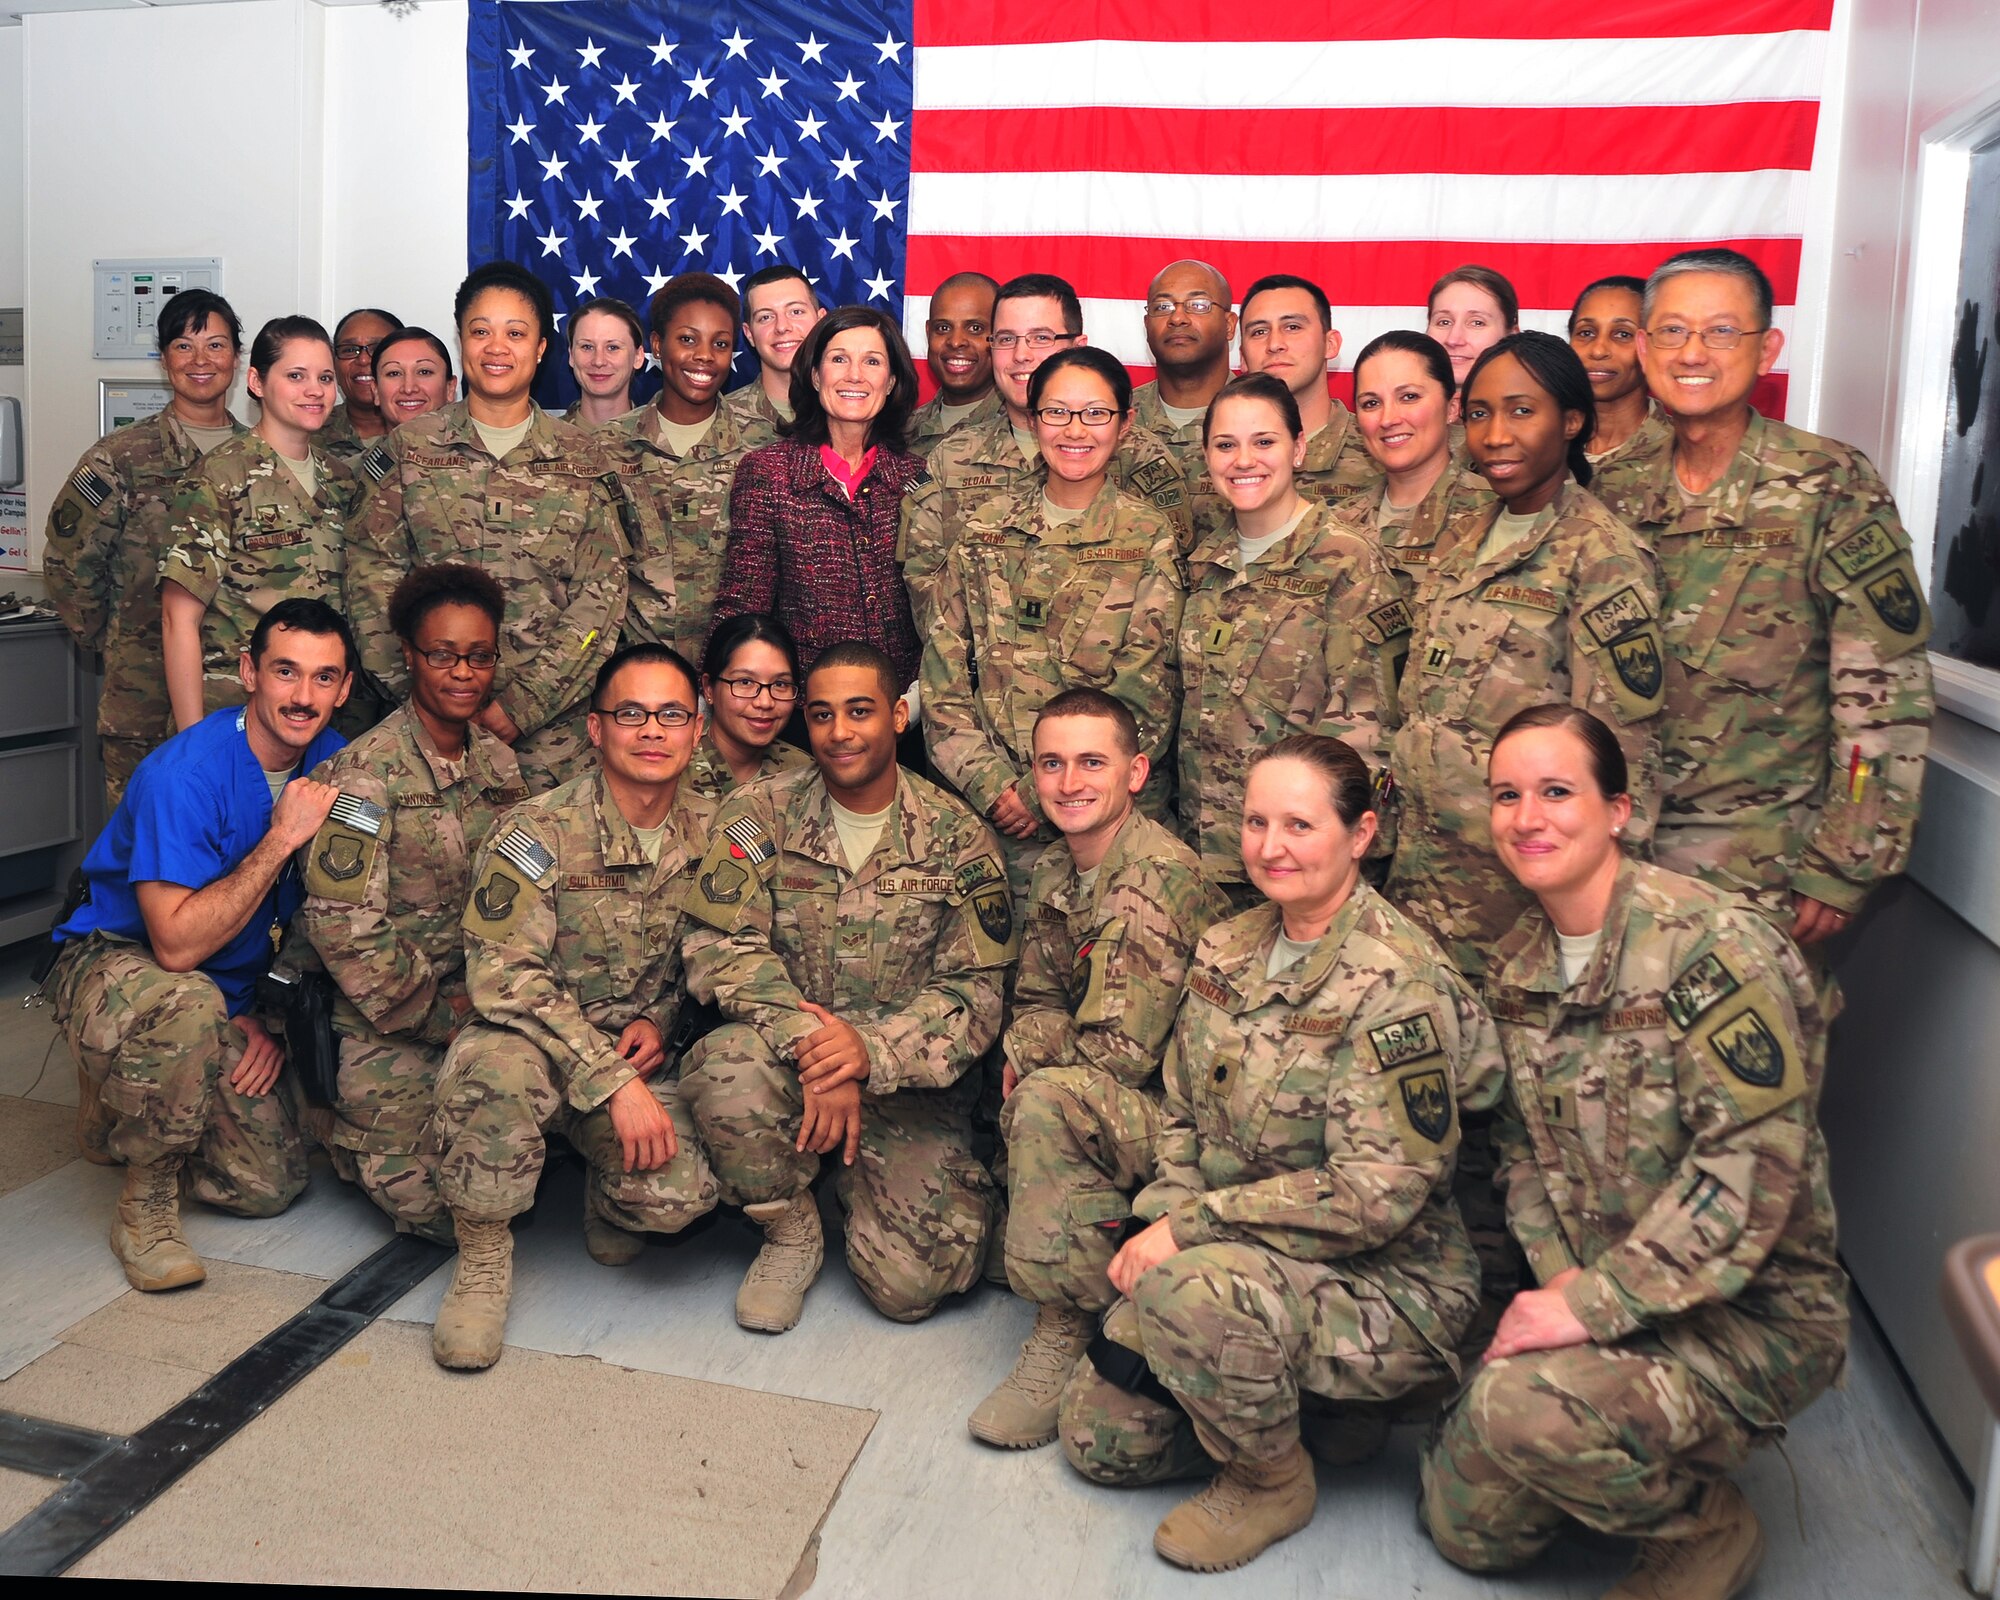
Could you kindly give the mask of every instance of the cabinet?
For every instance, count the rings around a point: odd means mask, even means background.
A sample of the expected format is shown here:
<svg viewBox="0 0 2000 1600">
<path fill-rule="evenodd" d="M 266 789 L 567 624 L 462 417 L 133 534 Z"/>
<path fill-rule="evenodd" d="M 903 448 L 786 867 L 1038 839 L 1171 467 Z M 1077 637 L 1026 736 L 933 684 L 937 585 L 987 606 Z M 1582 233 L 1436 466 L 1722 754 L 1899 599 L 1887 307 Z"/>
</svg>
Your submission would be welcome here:
<svg viewBox="0 0 2000 1600">
<path fill-rule="evenodd" d="M 61 624 L 51 621 L 0 625 L 0 945 L 45 933 L 59 906 L 58 872 L 64 852 L 82 833 L 82 685 L 75 654 Z"/>
</svg>

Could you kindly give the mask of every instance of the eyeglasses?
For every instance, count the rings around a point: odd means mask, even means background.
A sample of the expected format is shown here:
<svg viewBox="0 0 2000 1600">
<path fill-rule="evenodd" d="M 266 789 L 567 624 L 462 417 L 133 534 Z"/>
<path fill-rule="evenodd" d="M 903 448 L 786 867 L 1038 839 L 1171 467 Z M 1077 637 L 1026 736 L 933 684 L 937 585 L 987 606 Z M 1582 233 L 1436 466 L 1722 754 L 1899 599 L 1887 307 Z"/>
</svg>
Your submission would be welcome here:
<svg viewBox="0 0 2000 1600">
<path fill-rule="evenodd" d="M 1649 342 L 1661 350 L 1676 350 L 1685 347 L 1691 338 L 1697 338 L 1707 349 L 1725 351 L 1735 349 L 1745 338 L 1759 336 L 1765 329 L 1744 330 L 1725 325 L 1697 331 L 1678 324 L 1666 324 L 1647 331 Z"/>
<path fill-rule="evenodd" d="M 1044 425 L 1051 427 L 1065 427 L 1073 417 L 1089 427 L 1101 427 L 1114 422 L 1121 413 L 1109 406 L 1095 405 L 1078 408 L 1052 405 L 1039 408 L 1035 414 Z"/>
<path fill-rule="evenodd" d="M 501 658 L 496 651 L 489 649 L 478 649 L 461 653 L 441 647 L 420 652 L 421 656 L 433 668 L 443 672 L 454 669 L 461 663 L 465 663 L 478 672 L 496 668 Z"/>
<path fill-rule="evenodd" d="M 729 689 L 736 699 L 753 700 L 761 693 L 768 693 L 774 701 L 789 702 L 796 699 L 799 691 L 797 683 L 788 677 L 765 682 L 749 675 L 717 680 Z"/>
<path fill-rule="evenodd" d="M 1058 333 L 1046 330 L 1035 330 L 1025 334 L 1006 332 L 993 334 L 989 342 L 992 349 L 999 351 L 1009 351 L 1022 343 L 1036 351 L 1045 351 L 1060 343 L 1072 342 L 1081 335 L 1066 333 Z"/>
<path fill-rule="evenodd" d="M 1170 317 L 1178 310 L 1192 317 L 1206 316 L 1217 308 L 1218 302 L 1209 296 L 1197 294 L 1177 300 L 1171 297 L 1163 296 L 1153 299 L 1147 306 L 1147 316 L 1159 318 Z"/>
<path fill-rule="evenodd" d="M 334 348 L 337 358 L 344 361 L 354 360 L 365 356 L 372 357 L 380 347 L 382 341 L 366 344 L 349 341 L 338 344 Z"/>
<path fill-rule="evenodd" d="M 690 725 L 696 714 L 684 705 L 667 705 L 652 711 L 639 705 L 625 704 L 612 708 L 591 707 L 597 714 L 609 717 L 619 727 L 633 729 L 644 727 L 650 720 L 657 720 L 663 728 L 676 729 Z"/>
</svg>

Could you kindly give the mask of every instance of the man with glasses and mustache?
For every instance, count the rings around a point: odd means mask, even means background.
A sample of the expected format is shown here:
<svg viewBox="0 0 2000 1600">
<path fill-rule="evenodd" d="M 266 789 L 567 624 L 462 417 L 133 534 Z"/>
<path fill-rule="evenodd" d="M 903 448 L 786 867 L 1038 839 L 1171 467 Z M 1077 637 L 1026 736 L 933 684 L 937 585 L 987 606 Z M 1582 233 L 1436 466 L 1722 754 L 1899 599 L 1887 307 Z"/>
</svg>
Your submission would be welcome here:
<svg viewBox="0 0 2000 1600">
<path fill-rule="evenodd" d="M 1906 867 L 1916 822 L 1933 702 L 1927 651 L 1931 620 L 1905 531 L 1886 485 L 1859 450 L 1758 415 L 1749 400 L 1782 349 L 1769 280 L 1749 257 L 1721 248 L 1681 252 L 1656 268 L 1644 289 L 1640 349 L 1648 385 L 1675 432 L 1671 454 L 1607 467 L 1591 490 L 1657 554 L 1665 576 L 1661 614 L 1665 635 L 1664 795 L 1652 847 L 1655 862 L 1742 895 L 1808 949 L 1845 928 L 1874 884 Z"/>
<path fill-rule="evenodd" d="M 715 808 L 681 781 L 702 728 L 695 671 L 671 646 L 640 642 L 620 648 L 598 673 L 587 724 L 598 761 L 573 779 L 509 812 L 477 859 L 462 922 L 472 1015 L 445 1057 L 428 1139 L 459 1244 L 458 1265 L 434 1325 L 433 1350 L 440 1365 L 463 1369 L 489 1368 L 501 1354 L 512 1276 L 511 1219 L 533 1205 L 550 1132 L 559 1133 L 586 1162 L 586 1246 L 595 1261 L 614 1267 L 635 1259 L 646 1232 L 676 1233 L 714 1207 L 717 1191 L 667 1054 L 685 996 L 681 950 L 684 916 Z"/>
</svg>

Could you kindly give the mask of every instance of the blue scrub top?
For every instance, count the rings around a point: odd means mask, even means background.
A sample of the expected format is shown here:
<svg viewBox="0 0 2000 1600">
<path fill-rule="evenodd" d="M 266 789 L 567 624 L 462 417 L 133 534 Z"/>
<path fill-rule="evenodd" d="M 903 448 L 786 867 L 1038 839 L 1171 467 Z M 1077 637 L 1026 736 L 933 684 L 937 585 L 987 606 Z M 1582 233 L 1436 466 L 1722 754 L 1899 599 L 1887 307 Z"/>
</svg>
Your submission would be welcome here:
<svg viewBox="0 0 2000 1600">
<path fill-rule="evenodd" d="M 54 934 L 59 942 L 98 931 L 142 945 L 149 941 L 134 884 L 153 880 L 200 890 L 234 871 L 268 832 L 273 803 L 267 775 L 250 749 L 242 708 L 226 708 L 210 714 L 151 753 L 138 765 L 121 801 L 82 864 L 90 890 L 86 902 Z M 303 899 L 296 864 L 288 863 L 262 904 L 240 931 L 199 968 L 220 988 L 232 1018 L 250 1008 L 257 979 L 269 962 L 272 929 L 289 921 Z M 299 771 L 309 773 L 347 742 L 328 727 L 305 749 Z"/>
</svg>

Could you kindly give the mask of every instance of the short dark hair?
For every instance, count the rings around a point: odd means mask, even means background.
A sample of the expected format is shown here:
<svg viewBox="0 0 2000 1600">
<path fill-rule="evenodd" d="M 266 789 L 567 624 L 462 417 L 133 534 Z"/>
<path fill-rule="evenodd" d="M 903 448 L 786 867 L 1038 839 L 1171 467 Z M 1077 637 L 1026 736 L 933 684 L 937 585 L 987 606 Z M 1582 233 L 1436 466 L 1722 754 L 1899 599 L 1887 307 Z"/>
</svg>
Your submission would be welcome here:
<svg viewBox="0 0 2000 1600">
<path fill-rule="evenodd" d="M 1138 756 L 1140 734 L 1136 717 L 1128 705 L 1102 690 L 1089 686 L 1077 686 L 1062 691 L 1046 701 L 1037 714 L 1035 724 L 1037 731 L 1043 722 L 1064 717 L 1092 717 L 1110 721 L 1116 726 L 1118 747 L 1128 758 Z"/>
<path fill-rule="evenodd" d="M 616 297 L 600 296 L 588 300 L 572 308 L 568 314 L 568 328 L 573 331 L 584 316 L 596 313 L 612 315 L 624 323 L 633 340 L 635 347 L 643 351 L 646 335 L 637 312 L 630 304 Z"/>
<path fill-rule="evenodd" d="M 315 319 L 302 315 L 292 315 L 269 319 L 253 339 L 249 359 L 249 369 L 262 378 L 281 357 L 284 346 L 292 340 L 308 340 L 326 345 L 331 353 L 332 341 L 323 326 Z"/>
<path fill-rule="evenodd" d="M 1671 277 L 1688 273 L 1718 273 L 1739 278 L 1751 285 L 1761 322 L 1766 329 L 1771 325 L 1775 295 L 1769 277 L 1755 261 L 1741 252 L 1723 246 L 1678 252 L 1658 265 L 1647 279 L 1642 295 L 1642 315 L 1649 319 L 1661 284 Z"/>
<path fill-rule="evenodd" d="M 405 327 L 404 321 L 388 310 L 372 307 L 359 307 L 346 312 L 338 321 L 334 330 L 334 338 L 336 342 L 343 329 L 355 318 L 363 316 L 372 316 L 387 323 L 392 333 Z"/>
<path fill-rule="evenodd" d="M 1563 728 L 1575 734 L 1586 748 L 1593 777 L 1603 798 L 1614 798 L 1629 793 L 1628 763 L 1624 752 L 1610 728 L 1589 710 L 1563 703 L 1549 703 L 1528 707 L 1516 713 L 1502 725 L 1491 746 L 1494 753 L 1509 736 L 1532 729 Z"/>
<path fill-rule="evenodd" d="M 997 298 L 1001 286 L 997 280 L 982 271 L 972 270 L 961 270 L 951 274 L 938 283 L 931 293 L 932 299 L 948 289 L 967 284 L 977 284 L 983 287 Z"/>
<path fill-rule="evenodd" d="M 181 291 L 170 298 L 160 312 L 156 328 L 157 347 L 163 355 L 173 342 L 192 329 L 199 330 L 211 316 L 221 318 L 228 330 L 232 347 L 240 352 L 242 345 L 242 328 L 240 320 L 226 299 L 210 290 L 195 288 Z"/>
<path fill-rule="evenodd" d="M 995 294 L 996 315 L 999 303 L 1016 299 L 1049 298 L 1058 302 L 1065 332 L 1073 337 L 1083 333 L 1083 319 L 1080 299 L 1072 285 L 1061 277 L 1046 273 L 1019 274 L 999 286 Z"/>
<path fill-rule="evenodd" d="M 1213 417 L 1219 405 L 1225 401 L 1239 398 L 1261 400 L 1277 408 L 1290 437 L 1297 439 L 1303 431 L 1302 417 L 1296 398 L 1282 381 L 1265 372 L 1250 372 L 1230 378 L 1211 400 L 1203 415 L 1202 440 L 1205 448 L 1208 441 Z"/>
<path fill-rule="evenodd" d="M 1309 295 L 1319 313 L 1323 329 L 1331 331 L 1331 306 L 1326 292 L 1312 280 L 1294 274 L 1274 273 L 1258 278 L 1245 290 L 1240 305 L 1242 318 L 1248 319 L 1250 303 L 1260 294 L 1271 290 L 1288 289 L 1304 291 Z"/>
<path fill-rule="evenodd" d="M 1297 760 L 1316 770 L 1326 780 L 1334 810 L 1344 825 L 1352 828 L 1372 807 L 1373 782 L 1366 762 L 1351 746 L 1331 736 L 1309 733 L 1292 733 L 1261 749 L 1250 761 L 1246 774 L 1271 761 Z"/>
<path fill-rule="evenodd" d="M 590 704 L 594 711 L 600 706 L 610 685 L 626 666 L 664 663 L 674 668 L 686 679 L 691 700 L 699 705 L 700 685 L 694 668 L 681 653 L 668 644 L 648 641 L 640 641 L 621 645 L 600 668 L 594 682 Z"/>
<path fill-rule="evenodd" d="M 744 612 L 731 617 L 717 624 L 706 641 L 702 663 L 702 675 L 711 681 L 721 678 L 735 652 L 745 644 L 756 642 L 769 644 L 785 656 L 795 679 L 800 678 L 799 657 L 795 639 L 787 627 L 773 616 L 760 612 Z"/>
<path fill-rule="evenodd" d="M 1031 375 L 1028 390 L 1028 404 L 1031 412 L 1037 407 L 1047 384 L 1056 372 L 1069 368 L 1079 368 L 1099 376 L 1110 388 L 1120 416 L 1127 414 L 1131 410 L 1133 388 L 1129 372 L 1119 360 L 1101 346 L 1074 346 L 1058 351 L 1046 359 Z"/>
<path fill-rule="evenodd" d="M 454 326 L 462 331 L 468 309 L 480 294 L 493 289 L 507 290 L 521 295 L 530 302 L 536 313 L 541 340 L 552 343 L 554 316 L 553 300 L 548 286 L 537 276 L 519 263 L 509 260 L 498 260 L 476 267 L 462 280 L 454 299 Z"/>
<path fill-rule="evenodd" d="M 899 326 L 887 314 L 867 306 L 849 305 L 834 310 L 817 321 L 800 346 L 789 373 L 789 395 L 794 418 L 780 430 L 809 445 L 826 445 L 831 441 L 826 416 L 813 380 L 828 343 L 842 332 L 859 329 L 875 331 L 882 338 L 894 382 L 881 410 L 870 425 L 868 445 L 884 445 L 897 452 L 905 448 L 908 421 L 920 398 L 919 379 Z"/>
<path fill-rule="evenodd" d="M 673 313 L 685 305 L 692 303 L 710 303 L 725 311 L 729 318 L 733 338 L 735 325 L 744 319 L 743 299 L 724 279 L 705 272 L 687 272 L 672 278 L 653 295 L 648 307 L 648 322 L 651 335 L 656 339 L 663 339 Z"/>
<path fill-rule="evenodd" d="M 456 375 L 449 349 L 439 336 L 422 327 L 406 325 L 393 332 L 377 346 L 372 363 L 373 369 L 378 372 L 385 352 L 401 344 L 412 342 L 424 342 L 442 360 L 448 380 Z"/>
<path fill-rule="evenodd" d="M 481 569 L 460 563 L 442 563 L 412 568 L 396 585 L 389 602 L 388 619 L 392 630 L 403 643 L 414 646 L 418 632 L 431 613 L 447 605 L 470 605 L 482 611 L 492 622 L 497 633 L 505 621 L 505 599 L 496 581 Z"/>
<path fill-rule="evenodd" d="M 1497 270 L 1474 263 L 1456 268 L 1439 278 L 1432 286 L 1427 299 L 1427 311 L 1433 308 L 1439 295 L 1453 283 L 1466 283 L 1487 293 L 1498 303 L 1509 332 L 1519 328 L 1519 296 L 1511 282 Z"/>
<path fill-rule="evenodd" d="M 323 599 L 293 597 L 279 601 L 259 618 L 246 648 L 253 665 L 260 664 L 268 648 L 271 632 L 280 627 L 321 637 L 337 636 L 343 644 L 347 673 L 351 675 L 359 669 L 358 651 L 348 621 Z"/>
<path fill-rule="evenodd" d="M 759 270 L 746 278 L 740 287 L 742 315 L 747 321 L 749 312 L 748 303 L 752 291 L 771 284 L 794 280 L 805 286 L 808 296 L 816 307 L 821 303 L 810 280 L 801 268 L 787 264 L 779 263 Z"/>
<path fill-rule="evenodd" d="M 1591 295 L 1601 290 L 1614 289 L 1630 292 L 1641 299 L 1643 316 L 1643 304 L 1646 286 L 1645 280 L 1633 275 L 1616 274 L 1598 278 L 1585 286 L 1577 295 L 1568 318 L 1567 327 L 1573 331 L 1584 301 Z"/>
<path fill-rule="evenodd" d="M 1503 356 L 1512 356 L 1563 411 L 1579 411 L 1583 420 L 1578 434 L 1569 441 L 1567 456 L 1570 473 L 1578 484 L 1587 487 L 1594 472 L 1586 448 L 1596 428 L 1596 403 L 1583 362 L 1566 339 L 1533 329 L 1509 334 L 1479 354 L 1467 376 L 1464 388 L 1467 405 L 1472 388 L 1486 365 Z"/>
<path fill-rule="evenodd" d="M 892 708 L 903 692 L 903 686 L 896 683 L 894 666 L 885 652 L 867 641 L 850 639 L 836 642 L 826 647 L 806 671 L 805 678 L 808 695 L 811 678 L 822 670 L 846 667 L 870 670 L 875 673 L 884 692 L 886 703 Z"/>
<path fill-rule="evenodd" d="M 1360 386 L 1360 373 L 1365 363 L 1378 354 L 1388 351 L 1396 351 L 1415 355 L 1423 362 L 1430 375 L 1441 384 L 1447 402 L 1455 392 L 1456 382 L 1449 355 L 1438 341 L 1427 334 L 1413 330 L 1393 329 L 1379 335 L 1365 346 L 1354 361 L 1352 370 L 1357 391 Z"/>
</svg>

